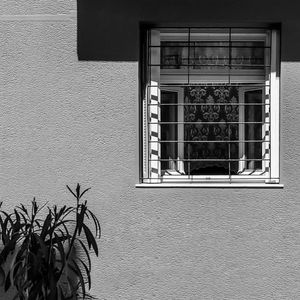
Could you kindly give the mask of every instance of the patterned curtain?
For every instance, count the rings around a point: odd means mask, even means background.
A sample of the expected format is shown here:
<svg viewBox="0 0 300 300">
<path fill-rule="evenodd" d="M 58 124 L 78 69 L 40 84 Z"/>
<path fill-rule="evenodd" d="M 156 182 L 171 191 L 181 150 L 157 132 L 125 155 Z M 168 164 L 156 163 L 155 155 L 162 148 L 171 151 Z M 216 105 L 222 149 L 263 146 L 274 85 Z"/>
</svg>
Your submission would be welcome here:
<svg viewBox="0 0 300 300">
<path fill-rule="evenodd" d="M 238 91 L 238 87 L 216 86 L 190 86 L 185 88 L 185 105 L 184 117 L 186 123 L 184 129 L 184 138 L 186 142 L 184 151 L 186 159 L 199 159 L 207 161 L 191 161 L 185 164 L 185 172 L 192 175 L 201 174 L 236 174 L 238 170 L 238 161 L 229 164 L 228 159 L 238 159 L 239 151 L 238 142 L 239 129 L 238 124 L 233 124 L 229 122 L 239 122 Z"/>
</svg>

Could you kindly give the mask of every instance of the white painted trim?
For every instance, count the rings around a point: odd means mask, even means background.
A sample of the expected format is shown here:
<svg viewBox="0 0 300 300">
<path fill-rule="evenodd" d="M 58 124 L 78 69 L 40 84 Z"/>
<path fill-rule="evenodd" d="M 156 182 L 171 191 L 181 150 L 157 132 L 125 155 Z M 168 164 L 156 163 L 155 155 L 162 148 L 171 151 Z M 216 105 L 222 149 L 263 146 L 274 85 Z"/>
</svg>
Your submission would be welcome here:
<svg viewBox="0 0 300 300">
<path fill-rule="evenodd" d="M 0 15 L 0 21 L 47 21 L 45 22 L 52 21 L 75 21 L 73 20 L 77 18 L 77 12 L 76 10 L 72 10 L 69 14 L 43 14 L 23 15 Z"/>
<path fill-rule="evenodd" d="M 179 104 L 177 107 L 177 116 L 179 124 L 176 126 L 178 126 L 177 133 L 178 134 L 177 139 L 179 141 L 183 141 L 184 139 L 184 105 L 183 107 L 184 101 L 184 88 L 182 87 L 175 87 L 167 86 L 162 88 L 161 87 L 161 91 L 168 91 L 172 92 L 177 93 L 177 100 L 178 100 L 177 104 Z M 176 166 L 178 171 L 184 174 L 184 170 L 183 163 L 182 159 L 184 159 L 184 143 L 178 143 L 177 147 L 178 153 L 177 162 Z"/>
<path fill-rule="evenodd" d="M 258 87 L 253 86 L 249 87 L 240 87 L 239 90 L 239 102 L 245 104 L 245 96 L 246 92 L 257 91 L 261 91 L 262 93 L 262 105 L 264 102 L 264 108 L 266 108 L 265 101 L 265 91 L 263 87 Z M 240 161 L 239 164 L 239 172 L 243 172 L 240 174 L 247 174 L 247 172 L 251 172 L 254 170 L 250 169 L 245 169 L 246 161 Z M 243 122 L 245 121 L 245 114 L 246 106 L 244 105 L 239 107 L 239 122 Z M 245 143 L 243 143 L 239 142 L 239 157 L 242 159 L 248 158 L 245 155 Z M 239 125 L 239 140 L 245 140 L 245 124 L 243 123 Z M 257 170 L 259 174 L 260 173 L 265 171 L 265 161 L 262 161 L 262 170 Z M 262 137 L 264 137 L 266 129 L 265 126 L 267 125 L 263 124 L 262 125 Z M 263 142 L 262 145 L 262 156 L 266 155 L 265 154 L 265 142 Z M 269 120 L 264 119 L 262 121 L 266 122 Z"/>
<path fill-rule="evenodd" d="M 279 134 L 280 129 L 279 126 L 280 104 L 279 93 L 279 35 L 278 31 L 274 30 L 272 31 L 271 48 L 271 64 L 270 87 L 270 104 L 271 106 L 270 111 L 271 131 L 270 129 L 271 139 L 271 147 L 270 151 L 271 161 L 271 178 L 279 178 L 279 149 L 280 147 Z"/>
<path fill-rule="evenodd" d="M 161 151 L 160 146 L 160 126 L 158 123 L 160 120 L 160 109 L 159 105 L 160 101 L 160 90 L 157 82 L 151 81 L 150 96 L 150 104 L 149 115 L 148 117 L 151 123 L 149 126 L 149 132 L 151 141 L 152 141 L 149 147 L 150 163 L 150 175 L 152 179 L 156 179 L 160 176 L 161 172 L 161 165 L 159 160 Z M 157 172 L 153 172 L 154 169 Z"/>
<path fill-rule="evenodd" d="M 246 124 L 242 123 L 240 124 L 239 125 L 239 141 L 241 140 L 245 141 L 245 125 Z M 241 159 L 245 159 L 245 143 L 241 143 L 239 142 L 239 158 Z M 244 122 L 245 116 L 245 104 L 243 107 L 239 106 L 239 122 Z M 239 100 L 238 98 L 239 103 L 245 103 L 245 88 L 239 88 Z M 238 171 L 241 172 L 245 169 L 246 161 L 242 160 L 240 161 L 239 162 L 239 166 Z"/>
<path fill-rule="evenodd" d="M 271 72 L 270 76 L 266 76 L 265 70 L 239 70 L 231 72 L 231 83 L 252 83 L 251 88 L 244 89 L 244 91 L 261 89 L 252 85 L 256 83 L 260 84 L 264 81 L 267 85 L 265 91 L 262 89 L 262 94 L 266 104 L 271 106 L 265 112 L 271 117 L 271 125 L 263 127 L 263 132 L 271 132 L 271 141 L 268 134 L 267 140 L 272 146 L 272 152 L 269 148 L 267 159 L 271 153 L 271 174 L 266 172 L 260 176 L 260 174 L 229 176 L 232 181 L 219 183 L 217 182 L 209 183 L 201 183 L 202 179 L 208 181 L 213 180 L 228 179 L 216 176 L 187 176 L 183 175 L 177 176 L 172 174 L 172 176 L 166 175 L 161 177 L 157 176 L 153 179 L 151 175 L 149 183 L 145 180 L 143 185 L 160 185 L 169 187 L 187 186 L 214 187 L 235 187 L 265 187 L 270 185 L 280 187 L 279 180 L 279 79 L 279 34 L 277 30 L 272 30 L 271 35 Z M 155 65 L 151 70 L 153 72 L 151 79 L 155 78 L 158 86 L 161 84 L 184 84 L 187 73 L 187 69 L 159 69 L 160 60 L 159 59 L 159 48 L 154 48 L 153 52 L 150 56 Z M 227 69 L 220 73 L 220 70 L 205 70 L 190 70 L 190 84 L 197 83 L 208 83 L 213 84 L 224 83 L 224 79 L 227 75 Z M 157 30 L 151 30 L 152 40 L 151 45 L 159 46 L 160 42 L 158 36 Z M 263 30 L 264 34 L 260 36 L 258 40 L 265 40 L 268 38 Z M 245 34 L 245 40 L 249 40 L 249 34 L 241 33 L 243 37 Z M 270 82 L 270 95 L 266 100 L 264 96 L 269 95 L 268 86 Z M 269 164 L 264 164 L 262 172 L 268 168 Z M 241 180 L 255 180 L 247 183 L 243 182 L 237 182 Z M 165 37 L 159 36 L 164 40 L 171 33 L 167 32 Z M 176 181 L 188 180 L 182 183 Z M 240 153 L 245 151 L 241 147 Z M 240 114 L 242 120 L 245 117 Z M 243 135 L 240 129 L 239 135 Z M 163 87 L 167 90 L 170 87 Z M 242 98 L 240 93 L 239 101 Z M 194 179 L 199 181 L 195 183 Z M 176 89 L 172 87 L 170 89 Z"/>
<path fill-rule="evenodd" d="M 149 156 L 149 147 L 148 143 L 149 133 L 147 119 L 148 121 L 148 105 L 147 101 L 150 97 L 149 95 L 148 97 L 149 91 L 149 87 L 147 86 L 145 90 L 145 95 L 142 102 L 142 129 L 142 134 L 143 138 L 142 143 L 143 163 L 143 176 L 144 178 L 149 176 L 149 166 L 148 162 Z"/>
<path fill-rule="evenodd" d="M 140 183 L 135 185 L 136 188 L 257 188 L 267 188 L 280 189 L 284 188 L 284 184 L 275 184 L 271 183 L 267 184 L 257 183 L 222 183 L 213 183 L 209 184 L 205 183 L 195 183 L 190 183 L 150 183 L 152 184 L 144 183 Z"/>
</svg>

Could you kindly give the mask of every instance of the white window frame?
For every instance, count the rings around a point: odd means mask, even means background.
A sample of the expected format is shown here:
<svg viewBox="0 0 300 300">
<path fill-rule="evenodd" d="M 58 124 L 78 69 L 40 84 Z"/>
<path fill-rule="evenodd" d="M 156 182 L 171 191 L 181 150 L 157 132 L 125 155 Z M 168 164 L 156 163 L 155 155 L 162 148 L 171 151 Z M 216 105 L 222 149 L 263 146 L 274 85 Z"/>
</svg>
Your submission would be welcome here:
<svg viewBox="0 0 300 300">
<path fill-rule="evenodd" d="M 250 183 L 279 184 L 279 118 L 280 114 L 279 91 L 280 82 L 279 75 L 279 32 L 275 29 L 271 29 L 271 59 L 270 74 L 265 80 L 265 88 L 262 92 L 263 97 L 269 96 L 265 100 L 266 113 L 265 120 L 269 125 L 264 124 L 262 130 L 262 134 L 269 132 L 266 143 L 262 143 L 263 151 L 266 144 L 268 148 L 265 158 L 270 160 L 269 164 L 263 162 L 263 166 L 262 170 L 253 172 L 244 168 L 241 163 L 239 170 L 246 169 L 238 175 L 185 175 L 180 172 L 177 174 L 172 174 L 160 176 L 161 171 L 158 156 L 160 152 L 160 146 L 159 142 L 160 136 L 160 131 L 159 124 L 149 126 L 143 121 L 143 169 L 141 183 L 220 183 L 224 184 L 233 183 Z M 143 101 L 143 119 L 153 121 L 152 116 L 157 116 L 157 123 L 159 123 L 160 107 L 156 104 L 160 103 L 160 94 L 161 90 L 176 92 L 178 93 L 178 99 L 183 99 L 183 89 L 173 86 L 165 86 L 160 89 L 160 70 L 153 74 L 151 80 L 146 89 L 146 95 Z M 150 126 L 156 126 L 155 130 L 157 133 L 157 137 L 151 137 L 153 144 L 153 139 L 157 141 L 155 146 L 152 150 L 148 146 L 149 137 L 153 128 Z M 252 86 L 247 88 L 239 88 L 239 94 L 241 100 L 247 91 L 255 90 L 259 90 L 260 88 Z M 173 76 L 179 77 L 185 70 L 169 70 L 167 69 L 162 71 Z M 184 121 L 184 107 L 178 104 L 178 121 Z M 151 56 L 152 62 L 156 60 L 156 64 L 160 64 L 160 54 L 156 53 L 156 56 Z M 178 140 L 183 137 L 183 126 L 179 126 L 178 135 Z M 184 147 L 178 143 L 178 153 L 183 156 Z M 177 169 L 181 172 L 183 163 L 177 158 Z M 242 69 L 243 82 L 247 82 L 247 74 Z M 244 151 L 244 144 L 241 143 L 240 154 Z M 244 110 L 241 110 L 239 118 L 243 119 Z M 242 134 L 243 126 L 239 126 L 239 134 Z M 153 173 L 152 170 L 157 170 L 157 173 Z M 158 38 L 156 34 L 152 38 Z M 215 85 L 219 84 L 214 80 Z M 207 82 L 211 82 L 208 77 Z M 256 83 L 261 83 L 261 80 Z"/>
<path fill-rule="evenodd" d="M 268 163 L 263 160 L 262 163 L 262 169 L 254 170 L 254 173 L 252 169 L 246 169 L 245 167 L 246 161 L 242 160 L 239 163 L 239 175 L 248 175 L 254 176 L 252 175 L 261 176 L 260 173 L 266 173 L 266 168 L 268 168 Z M 262 87 L 239 87 L 239 98 L 240 102 L 245 104 L 245 93 L 253 91 L 262 91 L 262 99 L 265 99 L 266 94 L 265 93 L 265 89 Z M 245 119 L 245 110 L 246 108 L 244 104 L 239 110 L 239 121 L 242 122 L 239 126 L 239 140 L 245 140 L 245 124 L 243 123 Z M 245 145 L 247 144 L 241 142 L 239 145 L 239 157 L 244 160 L 245 157 Z M 262 144 L 262 153 L 265 153 L 265 149 L 269 148 L 270 141 L 265 140 Z M 268 123 L 269 118 L 267 117 L 269 108 L 268 105 L 264 105 L 265 110 L 264 115 L 265 122 Z M 262 137 L 264 137 L 267 130 L 267 124 L 262 124 Z"/>
</svg>

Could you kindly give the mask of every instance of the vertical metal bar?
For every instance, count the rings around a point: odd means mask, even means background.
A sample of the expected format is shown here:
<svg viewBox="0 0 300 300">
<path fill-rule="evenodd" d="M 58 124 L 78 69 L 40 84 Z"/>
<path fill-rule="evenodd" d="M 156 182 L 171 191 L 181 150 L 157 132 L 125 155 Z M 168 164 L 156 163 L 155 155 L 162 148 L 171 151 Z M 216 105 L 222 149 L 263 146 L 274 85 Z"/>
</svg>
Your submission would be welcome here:
<svg viewBox="0 0 300 300">
<path fill-rule="evenodd" d="M 159 105 L 160 101 L 160 87 L 159 89 L 160 81 L 160 68 L 159 64 L 160 60 L 160 47 L 155 48 L 151 48 L 151 58 L 157 66 L 155 68 L 154 72 L 151 73 L 151 81 L 150 93 L 149 98 L 151 106 L 149 106 L 149 138 L 152 140 L 149 146 L 150 164 L 149 168 L 150 170 L 150 178 L 151 182 L 158 182 L 161 175 L 160 154 L 160 123 L 159 125 L 160 117 L 160 109 Z M 151 30 L 151 38 L 160 46 L 160 31 L 156 30 Z"/>
<path fill-rule="evenodd" d="M 271 119 L 272 111 L 271 102 L 273 95 L 273 91 L 272 87 L 273 83 L 273 80 L 271 80 L 272 74 L 271 75 L 272 69 L 272 62 L 274 59 L 274 51 L 273 47 L 274 47 L 273 35 L 271 30 L 270 43 L 271 47 L 270 60 L 271 66 L 269 74 L 269 122 L 268 126 L 269 138 L 269 181 L 273 180 L 272 179 L 271 173 L 272 175 L 272 157 L 271 140 L 272 142 L 271 133 L 271 127 L 272 117 Z"/>
<path fill-rule="evenodd" d="M 184 141 L 184 89 L 183 87 L 179 87 L 179 92 L 176 94 L 178 95 L 177 100 L 177 106 L 178 104 L 177 111 L 177 120 L 178 122 L 182 122 L 182 124 L 178 125 L 177 144 L 177 166 L 178 170 L 182 173 L 184 173 L 184 166 L 183 161 L 180 160 L 185 158 L 184 157 L 184 143 L 181 142 Z"/>
<path fill-rule="evenodd" d="M 231 83 L 231 72 L 232 56 L 232 35 L 231 37 L 232 33 L 232 29 L 230 26 L 229 31 L 229 64 L 228 69 L 229 67 L 228 73 L 229 71 L 228 75 L 228 79 L 230 85 Z"/>
<path fill-rule="evenodd" d="M 190 49 L 191 35 L 190 37 L 191 33 L 191 29 L 189 26 L 188 31 L 188 87 L 190 84 Z M 188 177 L 190 180 L 190 162 L 191 164 L 190 160 L 189 160 L 188 161 Z M 190 158 L 190 144 L 189 142 L 187 146 L 188 152 L 188 159 L 191 159 Z M 188 139 L 189 140 L 190 140 L 189 136 Z"/>
<path fill-rule="evenodd" d="M 149 131 L 150 133 L 149 126 L 149 98 L 150 100 L 149 86 L 147 86 L 146 99 L 146 115 L 145 115 L 147 127 L 147 133 L 146 131 L 147 136 L 146 140 L 147 142 L 147 149 L 146 153 L 147 161 L 147 177 L 149 180 L 150 176 L 150 157 L 149 153 L 150 145 L 150 138 Z M 150 83 L 151 85 L 151 80 Z"/>
<path fill-rule="evenodd" d="M 191 53 L 190 48 L 190 33 L 191 29 L 189 26 L 188 31 L 188 86 L 190 83 L 190 51 Z"/>
<path fill-rule="evenodd" d="M 228 140 L 229 138 L 228 147 L 228 155 L 229 161 L 228 159 L 229 167 L 229 181 L 231 182 L 232 179 L 231 174 L 231 163 L 230 158 L 231 160 L 231 155 L 230 150 L 231 152 L 230 141 L 231 135 L 230 133 L 231 127 L 229 123 L 228 127 L 229 125 L 228 130 Z"/>
<path fill-rule="evenodd" d="M 148 33 L 149 37 L 148 54 L 148 65 L 149 71 L 148 69 L 149 77 L 149 85 L 147 93 L 147 115 L 148 133 L 147 142 L 148 140 L 148 179 L 152 180 L 151 179 L 151 166 L 150 145 L 150 123 L 149 125 L 150 119 L 150 108 L 149 104 L 152 102 L 150 102 L 151 92 L 152 70 L 152 66 L 151 68 L 152 62 L 152 54 L 153 48 L 151 48 L 152 44 L 152 31 L 151 29 Z"/>
<path fill-rule="evenodd" d="M 148 39 L 147 48 L 147 76 L 148 74 L 147 82 L 148 82 L 147 86 L 146 97 L 146 114 L 147 134 L 147 139 L 146 137 L 147 145 L 147 179 L 151 178 L 150 177 L 150 151 L 149 153 L 150 145 L 150 136 L 149 113 L 149 101 L 150 97 L 151 81 L 151 48 L 149 48 L 152 42 L 151 41 L 151 31 L 150 29 L 147 33 L 147 41 Z"/>
<path fill-rule="evenodd" d="M 239 127 L 239 157 L 240 158 L 238 172 L 243 172 L 246 167 L 245 166 L 245 122 L 245 111 L 246 107 L 245 102 L 245 88 L 239 87 L 238 91 L 239 99 L 238 98 L 239 104 L 239 120 L 240 124 L 238 125 Z M 241 106 L 240 103 L 244 103 Z M 240 141 L 244 141 L 242 142 L 240 142 Z"/>
<path fill-rule="evenodd" d="M 269 178 L 270 181 L 271 177 L 271 172 L 270 165 L 271 167 L 270 154 L 271 150 L 270 149 L 270 128 L 271 130 L 270 123 L 270 118 L 271 114 L 270 107 L 270 69 L 266 68 L 265 67 L 265 86 L 263 94 L 264 100 L 264 108 L 263 110 L 265 114 L 264 119 L 263 131 L 264 135 L 264 140 L 268 140 L 269 141 L 262 144 L 264 144 L 262 148 L 264 154 L 263 158 L 268 159 L 263 161 L 263 170 L 267 170 Z M 265 47 L 264 65 L 272 63 L 271 62 L 271 52 L 265 50 L 267 49 Z M 271 39 L 272 37 L 269 30 L 268 32 L 267 30 L 265 40 L 265 44 L 270 47 L 271 45 Z M 268 85 L 267 87 L 266 85 L 267 83 Z M 266 121 L 268 122 L 266 125 Z"/>
</svg>

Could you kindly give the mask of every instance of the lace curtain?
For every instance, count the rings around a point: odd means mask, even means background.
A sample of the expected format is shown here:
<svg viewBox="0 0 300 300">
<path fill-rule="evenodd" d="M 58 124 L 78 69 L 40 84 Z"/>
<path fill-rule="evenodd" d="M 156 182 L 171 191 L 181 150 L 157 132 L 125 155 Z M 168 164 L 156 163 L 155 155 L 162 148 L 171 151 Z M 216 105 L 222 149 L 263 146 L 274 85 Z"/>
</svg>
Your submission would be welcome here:
<svg viewBox="0 0 300 300">
<path fill-rule="evenodd" d="M 187 143 L 185 143 L 185 156 L 190 160 L 185 166 L 185 172 L 191 174 L 220 174 L 236 174 L 238 167 L 238 162 L 232 162 L 229 164 L 228 159 L 238 159 L 239 152 L 238 141 L 239 125 L 230 122 L 239 122 L 238 87 L 210 86 L 190 86 L 185 88 L 184 94 L 185 104 L 184 117 L 184 121 L 187 122 L 184 127 L 184 138 Z M 201 161 L 194 162 L 193 159 L 200 159 Z"/>
</svg>

